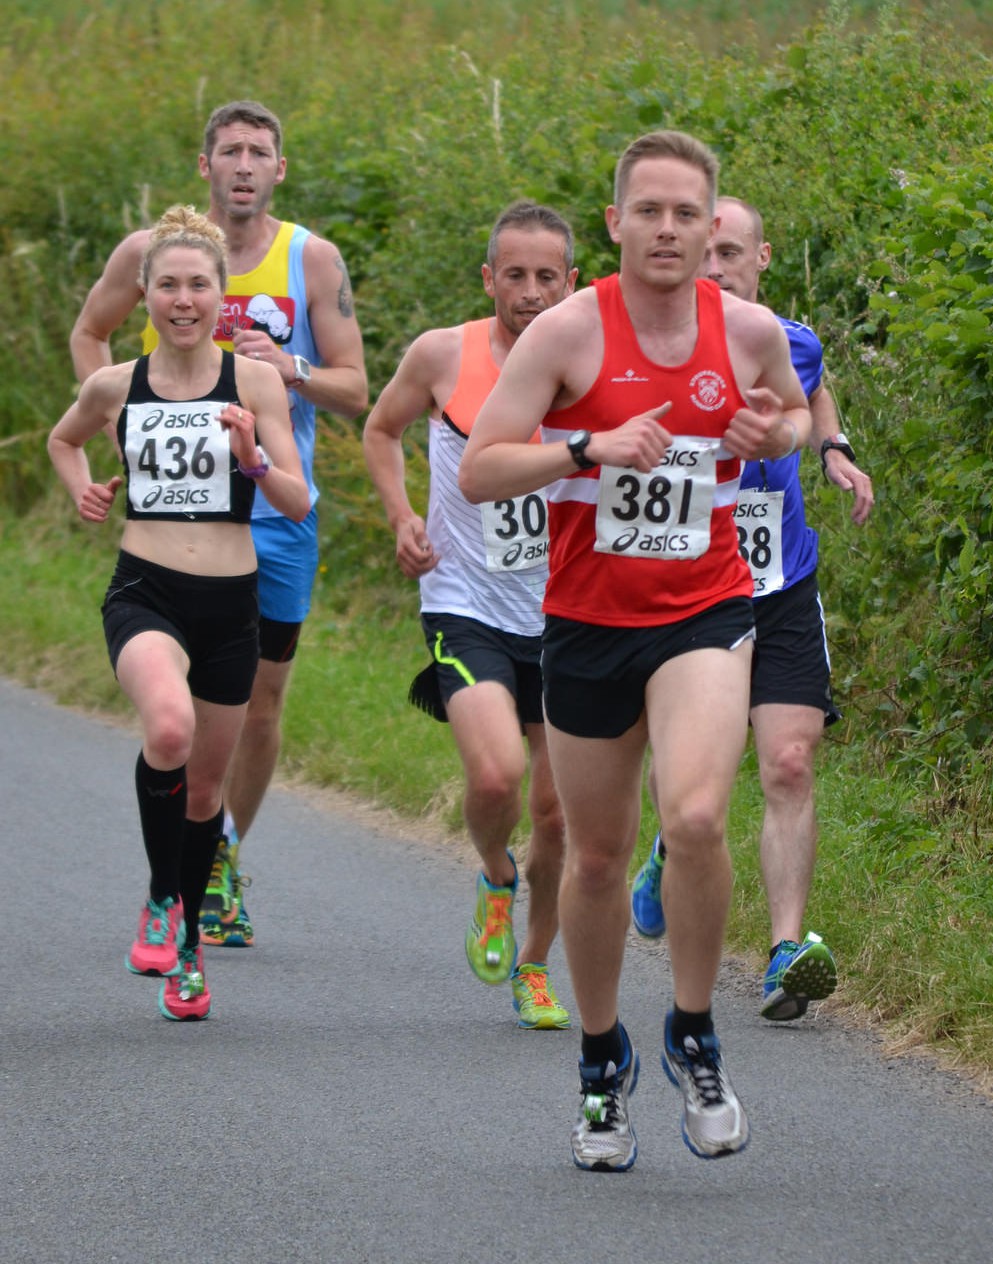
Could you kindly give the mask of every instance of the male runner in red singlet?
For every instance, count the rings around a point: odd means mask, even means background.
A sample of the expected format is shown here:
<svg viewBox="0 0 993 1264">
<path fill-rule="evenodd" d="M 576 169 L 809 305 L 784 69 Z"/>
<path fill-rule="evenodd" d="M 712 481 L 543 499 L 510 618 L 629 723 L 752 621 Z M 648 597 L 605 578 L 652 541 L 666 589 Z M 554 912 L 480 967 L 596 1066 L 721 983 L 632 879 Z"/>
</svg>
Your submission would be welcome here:
<svg viewBox="0 0 993 1264">
<path fill-rule="evenodd" d="M 494 301 L 494 316 L 424 333 L 410 347 L 368 418 L 363 436 L 367 463 L 397 539 L 396 557 L 403 574 L 420 581 L 422 623 L 433 663 L 415 682 L 411 698 L 450 724 L 465 771 L 464 813 L 468 831 L 481 860 L 474 915 L 464 943 L 470 966 L 483 983 L 499 984 L 510 978 L 520 1026 L 541 1029 L 566 1028 L 570 1021 L 547 979 L 547 954 L 557 930 L 557 897 L 563 852 L 562 819 L 550 772 L 543 724 L 539 657 L 543 622 L 541 604 L 547 573 L 547 508 L 537 487 L 524 496 L 477 507 L 467 502 L 458 487 L 458 467 L 477 414 L 517 337 L 539 313 L 572 293 L 576 275 L 570 226 L 553 210 L 524 200 L 509 207 L 494 225 L 482 274 L 486 292 Z M 529 806 L 532 829 L 525 867 L 530 893 L 527 935 L 518 956 L 511 920 L 518 868 L 507 846 L 521 814 L 521 786 L 526 772 L 521 729 L 528 741 L 531 770 Z M 412 509 L 405 486 L 402 435 L 425 413 L 429 418 L 430 495 L 427 523 Z"/>
<path fill-rule="evenodd" d="M 626 1170 L 638 1153 L 627 1105 L 638 1076 L 639 1060 L 618 1017 L 618 993 L 629 912 L 627 872 L 639 825 L 644 754 L 649 744 L 658 774 L 661 822 L 669 850 L 664 878 L 675 996 L 664 1024 L 662 1066 L 683 1094 L 683 1138 L 704 1159 L 737 1152 L 748 1143 L 748 1122 L 725 1069 L 710 1010 L 732 884 L 725 832 L 730 792 L 746 739 L 753 627 L 751 576 L 739 553 L 733 511 L 743 459 L 785 457 L 807 438 L 811 420 L 782 327 L 770 311 L 725 294 L 698 274 L 715 219 L 717 160 L 705 146 L 681 132 L 657 132 L 634 141 L 619 161 L 606 225 L 620 248 L 620 271 L 539 316 L 516 343 L 469 439 L 460 474 L 461 487 L 472 502 L 548 488 L 551 550 L 542 663 L 546 725 L 552 768 L 566 820 L 566 856 L 559 906 L 563 938 L 582 1022 L 581 1109 L 571 1137 L 574 1162 L 583 1169 Z M 540 420 L 543 444 L 529 442 Z"/>
</svg>

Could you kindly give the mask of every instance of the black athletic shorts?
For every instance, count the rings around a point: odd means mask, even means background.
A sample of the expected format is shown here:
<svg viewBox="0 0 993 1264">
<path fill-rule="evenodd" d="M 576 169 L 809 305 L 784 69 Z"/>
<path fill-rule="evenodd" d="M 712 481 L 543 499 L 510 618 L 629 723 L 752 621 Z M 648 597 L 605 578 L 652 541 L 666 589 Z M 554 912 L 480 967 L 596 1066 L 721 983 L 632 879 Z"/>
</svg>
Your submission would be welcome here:
<svg viewBox="0 0 993 1264">
<path fill-rule="evenodd" d="M 441 720 L 448 719 L 444 705 L 458 690 L 483 681 L 496 681 L 504 685 L 515 700 L 521 725 L 543 722 L 540 660 L 542 638 L 505 632 L 464 616 L 429 612 L 421 615 L 422 626 L 433 661 L 412 683 L 409 697 L 411 702 Z"/>
<path fill-rule="evenodd" d="M 271 662 L 279 663 L 292 661 L 297 650 L 302 623 L 298 622 L 294 623 L 277 621 L 260 614 L 259 627 L 260 657 Z"/>
<path fill-rule="evenodd" d="M 174 637 L 189 658 L 188 682 L 193 696 L 204 701 L 226 705 L 242 705 L 250 695 L 259 656 L 258 611 L 256 574 L 217 577 L 192 575 L 156 565 L 121 550 L 102 608 L 104 628 L 110 659 L 114 670 L 124 645 L 136 634 L 155 630 Z"/>
<path fill-rule="evenodd" d="M 752 599 L 742 597 L 725 600 L 697 615 L 671 624 L 641 628 L 591 625 L 549 615 L 546 619 L 542 658 L 545 711 L 548 721 L 562 731 L 581 738 L 617 738 L 638 722 L 645 706 L 645 692 L 648 680 L 664 663 L 684 653 L 706 648 L 732 649 L 755 636 Z"/>
<path fill-rule="evenodd" d="M 808 706 L 823 710 L 826 727 L 840 719 L 841 714 L 833 702 L 830 685 L 830 664 L 823 611 L 815 572 L 790 587 L 755 600 L 756 640 L 751 683 L 751 707 L 771 703 Z"/>
</svg>

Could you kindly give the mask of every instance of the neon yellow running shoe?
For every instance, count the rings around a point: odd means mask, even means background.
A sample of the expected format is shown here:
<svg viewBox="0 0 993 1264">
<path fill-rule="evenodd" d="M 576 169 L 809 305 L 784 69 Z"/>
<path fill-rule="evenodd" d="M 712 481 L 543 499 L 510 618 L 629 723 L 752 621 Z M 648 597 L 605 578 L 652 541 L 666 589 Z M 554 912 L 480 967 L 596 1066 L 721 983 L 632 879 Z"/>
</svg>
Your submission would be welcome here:
<svg viewBox="0 0 993 1264">
<path fill-rule="evenodd" d="M 466 954 L 471 968 L 478 978 L 486 984 L 496 985 L 506 981 L 515 966 L 516 948 L 512 923 L 512 906 L 517 887 L 516 867 L 512 886 L 494 887 L 481 872 L 477 878 L 477 895 L 475 913 L 466 934 Z"/>
<path fill-rule="evenodd" d="M 514 1008 L 519 1016 L 518 1026 L 529 1029 L 567 1029 L 570 1025 L 570 1017 L 567 1010 L 560 1004 L 548 980 L 547 967 L 539 963 L 527 963 L 519 966 L 511 976 Z"/>
<path fill-rule="evenodd" d="M 232 882 L 232 872 L 237 869 L 238 844 L 222 837 L 217 847 L 211 873 L 199 912 L 199 923 L 201 935 L 210 929 L 233 922 L 237 914 Z"/>
</svg>

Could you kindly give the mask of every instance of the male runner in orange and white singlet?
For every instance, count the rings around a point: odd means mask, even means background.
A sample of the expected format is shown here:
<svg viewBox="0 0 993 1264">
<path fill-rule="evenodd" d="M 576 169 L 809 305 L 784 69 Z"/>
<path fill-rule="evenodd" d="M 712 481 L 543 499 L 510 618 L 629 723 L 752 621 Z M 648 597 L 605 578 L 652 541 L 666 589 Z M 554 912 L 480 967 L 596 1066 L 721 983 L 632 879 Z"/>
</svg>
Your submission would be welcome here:
<svg viewBox="0 0 993 1264">
<path fill-rule="evenodd" d="M 577 274 L 572 265 L 573 242 L 570 226 L 550 208 L 524 201 L 507 208 L 493 228 L 482 272 L 485 290 L 494 302 L 494 316 L 427 332 L 414 341 L 368 417 L 364 438 L 367 463 L 397 539 L 396 557 L 403 574 L 420 582 L 422 622 L 433 662 L 416 680 L 410 698 L 450 724 L 465 771 L 464 819 L 483 866 L 477 879 L 476 908 L 464 944 L 471 968 L 484 983 L 499 984 L 510 978 L 520 1026 L 542 1029 L 567 1027 L 569 1019 L 547 979 L 547 954 L 557 930 L 557 894 L 562 862 L 562 819 L 549 768 L 542 713 L 540 674 L 541 603 L 547 572 L 546 504 L 540 491 L 482 506 L 469 505 L 458 487 L 459 464 L 478 411 L 492 387 L 510 348 L 534 317 L 572 292 Z M 526 769 L 521 737 L 522 727 L 529 746 L 531 838 L 525 865 L 530 894 L 527 935 L 518 954 L 511 921 L 518 869 L 507 845 L 521 814 L 521 788 Z M 427 523 L 412 509 L 405 486 L 402 435 L 425 413 L 429 418 L 430 493 Z"/>
<path fill-rule="evenodd" d="M 220 847 L 201 917 L 203 942 L 247 947 L 254 933 L 241 897 L 238 848 L 256 815 L 274 771 L 279 753 L 281 717 L 302 622 L 307 616 L 318 561 L 316 487 L 312 476 L 317 408 L 352 418 L 366 407 L 368 395 L 361 335 L 354 311 L 348 272 L 336 245 L 297 225 L 279 220 L 268 213 L 274 190 L 287 174 L 280 120 L 260 103 L 241 100 L 217 108 L 208 119 L 198 170 L 210 186 L 209 218 L 223 229 L 228 243 L 230 274 L 215 339 L 222 347 L 275 366 L 287 390 L 294 433 L 311 496 L 311 512 L 303 523 L 293 522 L 256 497 L 251 529 L 259 563 L 260 659 L 244 727 L 233 757 L 226 790 L 226 842 Z M 112 360 L 109 339 L 139 304 L 138 267 L 150 233 L 139 229 L 114 249 L 78 316 L 69 341 L 79 382 Z M 155 331 L 146 325 L 143 350 L 149 353 L 156 343 Z"/>
<path fill-rule="evenodd" d="M 563 940 L 582 1023 L 581 1108 L 571 1139 L 574 1162 L 587 1170 L 626 1170 L 638 1154 L 627 1101 L 637 1082 L 639 1060 L 618 1015 L 618 995 L 629 911 L 627 872 L 639 825 L 644 757 L 649 744 L 660 790 L 659 814 L 669 848 L 664 877 L 675 998 L 662 1031 L 662 1066 L 683 1094 L 682 1136 L 692 1152 L 709 1159 L 744 1149 L 749 1123 L 725 1071 L 711 1011 L 732 884 L 725 816 L 746 737 L 753 623 L 750 573 L 739 552 L 733 513 L 743 459 L 785 457 L 808 438 L 810 417 L 782 327 L 770 311 L 725 294 L 698 274 L 715 221 L 717 158 L 684 132 L 657 132 L 634 141 L 619 160 L 606 226 L 621 250 L 620 271 L 539 316 L 517 341 L 472 431 L 460 469 L 461 488 L 473 502 L 548 488 L 550 548 L 542 670 L 548 748 L 566 822 L 566 856 L 559 903 Z M 539 424 L 543 443 L 530 443 Z"/>
</svg>

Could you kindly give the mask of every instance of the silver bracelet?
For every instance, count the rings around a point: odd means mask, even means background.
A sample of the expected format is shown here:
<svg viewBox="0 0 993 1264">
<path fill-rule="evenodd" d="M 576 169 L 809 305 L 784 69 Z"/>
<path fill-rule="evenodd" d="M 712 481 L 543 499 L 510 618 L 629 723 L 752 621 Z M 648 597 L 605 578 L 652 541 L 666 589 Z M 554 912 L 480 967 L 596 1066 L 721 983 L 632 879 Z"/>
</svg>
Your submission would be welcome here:
<svg viewBox="0 0 993 1264">
<path fill-rule="evenodd" d="M 791 432 L 791 440 L 790 445 L 786 452 L 773 459 L 778 460 L 783 460 L 793 455 L 797 448 L 797 430 L 795 424 L 788 418 L 785 417 L 781 419 L 783 423 L 789 425 Z"/>
</svg>

